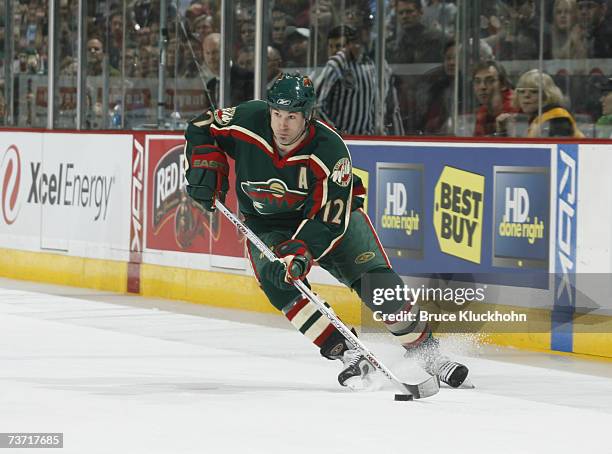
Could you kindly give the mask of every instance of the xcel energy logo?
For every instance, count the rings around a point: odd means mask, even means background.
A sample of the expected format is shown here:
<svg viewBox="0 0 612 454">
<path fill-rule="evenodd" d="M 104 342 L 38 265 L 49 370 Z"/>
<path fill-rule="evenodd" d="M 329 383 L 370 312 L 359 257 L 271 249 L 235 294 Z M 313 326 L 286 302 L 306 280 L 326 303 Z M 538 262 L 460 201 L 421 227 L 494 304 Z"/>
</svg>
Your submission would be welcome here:
<svg viewBox="0 0 612 454">
<path fill-rule="evenodd" d="M 19 193 L 21 177 L 21 161 L 19 151 L 15 145 L 11 145 L 5 152 L 0 163 L 0 210 L 2 214 L 3 221 L 8 225 L 13 224 L 16 220 L 19 212 L 20 206 L 18 197 Z"/>
</svg>

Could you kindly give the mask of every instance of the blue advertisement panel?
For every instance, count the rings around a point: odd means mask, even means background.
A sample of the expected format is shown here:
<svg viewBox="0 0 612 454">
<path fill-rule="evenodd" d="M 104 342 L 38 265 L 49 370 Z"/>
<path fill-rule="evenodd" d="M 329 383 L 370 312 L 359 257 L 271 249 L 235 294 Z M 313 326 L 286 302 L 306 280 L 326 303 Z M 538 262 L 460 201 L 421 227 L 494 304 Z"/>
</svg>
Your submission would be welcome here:
<svg viewBox="0 0 612 454">
<path fill-rule="evenodd" d="M 377 189 L 376 194 L 376 230 L 389 256 L 419 259 L 423 258 L 423 227 L 421 221 L 423 217 L 423 166 L 410 164 L 377 163 L 376 174 Z"/>
<path fill-rule="evenodd" d="M 541 195 L 548 194 L 550 186 L 549 169 L 543 167 L 494 166 L 494 195 L 493 204 L 494 218 L 493 241 L 493 265 L 517 268 L 537 268 L 548 270 L 549 264 L 549 229 L 550 203 L 549 198 Z"/>
<path fill-rule="evenodd" d="M 558 146 L 557 157 L 557 177 L 556 181 L 557 193 L 557 222 L 555 249 L 555 276 L 554 307 L 552 315 L 551 340 L 551 349 L 569 352 L 573 351 L 573 317 L 576 301 L 576 248 L 578 184 L 578 146 L 574 144 L 563 144 Z"/>
<path fill-rule="evenodd" d="M 471 274 L 477 282 L 548 288 L 548 249 L 550 222 L 550 176 L 551 148 L 546 146 L 522 146 L 499 148 L 474 144 L 449 146 L 349 142 L 349 146 L 355 167 L 368 172 L 368 212 L 375 224 L 383 245 L 389 252 L 394 267 L 401 275 L 418 275 L 434 273 Z"/>
</svg>

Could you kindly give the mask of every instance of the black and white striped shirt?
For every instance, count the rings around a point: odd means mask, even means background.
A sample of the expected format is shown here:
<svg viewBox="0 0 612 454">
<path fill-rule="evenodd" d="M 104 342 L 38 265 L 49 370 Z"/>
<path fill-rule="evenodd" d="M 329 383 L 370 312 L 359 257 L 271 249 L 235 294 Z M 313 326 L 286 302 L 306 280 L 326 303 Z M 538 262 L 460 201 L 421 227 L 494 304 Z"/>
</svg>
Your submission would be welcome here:
<svg viewBox="0 0 612 454">
<path fill-rule="evenodd" d="M 324 120 L 331 123 L 343 134 L 360 135 L 371 135 L 377 133 L 375 111 L 378 98 L 378 89 L 376 81 L 376 68 L 373 61 L 364 54 L 357 60 L 349 59 L 344 51 L 340 51 L 330 58 L 315 82 L 319 111 Z M 402 134 L 400 118 L 396 103 L 396 97 L 390 96 L 390 76 L 391 70 L 385 63 L 385 123 L 390 124 L 385 128 L 387 133 Z"/>
</svg>

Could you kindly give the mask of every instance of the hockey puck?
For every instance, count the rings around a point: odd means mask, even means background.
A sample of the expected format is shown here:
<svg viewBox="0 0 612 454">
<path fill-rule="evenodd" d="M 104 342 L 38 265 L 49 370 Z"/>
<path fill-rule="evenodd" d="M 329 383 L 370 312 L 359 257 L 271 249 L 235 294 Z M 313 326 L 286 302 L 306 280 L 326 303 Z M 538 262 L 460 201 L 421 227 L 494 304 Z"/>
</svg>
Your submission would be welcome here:
<svg viewBox="0 0 612 454">
<path fill-rule="evenodd" d="M 397 401 L 411 401 L 413 400 L 413 396 L 412 395 L 402 394 L 395 394 L 394 400 Z"/>
</svg>

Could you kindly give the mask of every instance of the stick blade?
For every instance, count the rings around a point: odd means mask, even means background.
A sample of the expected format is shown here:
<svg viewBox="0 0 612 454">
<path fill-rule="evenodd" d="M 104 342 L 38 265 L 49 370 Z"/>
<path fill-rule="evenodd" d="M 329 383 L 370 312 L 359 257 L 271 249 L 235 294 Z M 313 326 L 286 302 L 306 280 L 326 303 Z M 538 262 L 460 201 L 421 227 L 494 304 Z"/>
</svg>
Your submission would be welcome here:
<svg viewBox="0 0 612 454">
<path fill-rule="evenodd" d="M 406 388 L 407 392 L 411 394 L 415 398 L 413 399 L 418 399 L 430 397 L 438 393 L 440 389 L 440 384 L 439 380 L 437 376 L 431 376 L 426 380 L 418 384 L 412 384 L 402 383 Z"/>
</svg>

